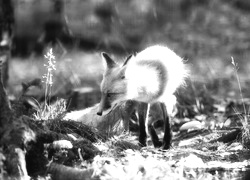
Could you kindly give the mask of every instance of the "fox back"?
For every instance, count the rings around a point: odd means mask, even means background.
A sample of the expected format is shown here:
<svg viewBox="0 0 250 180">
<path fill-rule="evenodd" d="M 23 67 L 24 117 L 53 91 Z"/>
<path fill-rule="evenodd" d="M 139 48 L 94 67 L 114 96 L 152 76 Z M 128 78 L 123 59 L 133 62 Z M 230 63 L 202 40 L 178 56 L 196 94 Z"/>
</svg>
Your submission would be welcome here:
<svg viewBox="0 0 250 180">
<path fill-rule="evenodd" d="M 119 65 L 111 58 L 106 53 L 102 53 L 103 58 L 106 66 L 101 85 L 102 98 L 100 104 L 98 114 L 101 115 L 103 110 L 108 110 L 106 109 L 112 108 L 118 103 L 125 100 L 129 99 L 147 103 L 152 103 L 156 101 L 166 102 L 173 98 L 172 97 L 177 88 L 184 83 L 184 80 L 187 75 L 187 68 L 182 59 L 167 47 L 156 45 L 147 48 L 141 52 L 135 55 L 129 56 L 126 60 L 123 65 Z"/>
</svg>

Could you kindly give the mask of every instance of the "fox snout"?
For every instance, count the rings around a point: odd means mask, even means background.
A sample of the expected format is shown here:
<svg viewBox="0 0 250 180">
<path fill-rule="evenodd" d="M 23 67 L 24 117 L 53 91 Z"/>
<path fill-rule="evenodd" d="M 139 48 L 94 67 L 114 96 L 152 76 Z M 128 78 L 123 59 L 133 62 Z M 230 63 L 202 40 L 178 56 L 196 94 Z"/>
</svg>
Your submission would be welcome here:
<svg viewBox="0 0 250 180">
<path fill-rule="evenodd" d="M 108 104 L 107 97 L 108 96 L 103 95 L 101 99 L 97 113 L 97 115 L 102 116 L 103 112 L 104 111 L 110 108 L 111 108 L 111 104 L 109 102 Z"/>
<path fill-rule="evenodd" d="M 97 113 L 98 116 L 102 116 L 103 111 L 100 109 L 100 106 Z"/>
</svg>

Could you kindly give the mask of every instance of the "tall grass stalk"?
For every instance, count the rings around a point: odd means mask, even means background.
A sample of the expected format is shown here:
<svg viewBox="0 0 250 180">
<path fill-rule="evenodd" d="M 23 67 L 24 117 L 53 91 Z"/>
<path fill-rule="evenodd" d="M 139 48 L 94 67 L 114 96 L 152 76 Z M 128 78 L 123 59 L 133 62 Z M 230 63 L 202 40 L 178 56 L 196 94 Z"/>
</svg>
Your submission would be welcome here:
<svg viewBox="0 0 250 180">
<path fill-rule="evenodd" d="M 237 81 L 240 93 L 242 103 L 244 112 L 244 121 L 243 125 L 246 127 L 248 123 L 247 118 L 247 113 L 245 104 L 244 100 L 241 86 L 240 79 L 238 75 L 238 69 L 239 69 L 238 65 L 235 61 L 233 57 L 231 57 L 232 62 L 231 60 L 231 62 L 234 67 L 234 71 Z"/>
<path fill-rule="evenodd" d="M 242 90 L 239 77 L 237 72 L 239 68 L 238 69 L 238 64 L 235 62 L 233 57 L 231 57 L 232 61 L 231 63 L 233 64 L 234 68 L 235 75 L 237 79 L 239 89 L 242 102 L 243 106 L 244 112 L 242 123 L 243 127 L 242 132 L 242 143 L 245 147 L 250 148 L 250 133 L 248 123 L 248 117 L 245 104 L 242 92 Z"/>
</svg>

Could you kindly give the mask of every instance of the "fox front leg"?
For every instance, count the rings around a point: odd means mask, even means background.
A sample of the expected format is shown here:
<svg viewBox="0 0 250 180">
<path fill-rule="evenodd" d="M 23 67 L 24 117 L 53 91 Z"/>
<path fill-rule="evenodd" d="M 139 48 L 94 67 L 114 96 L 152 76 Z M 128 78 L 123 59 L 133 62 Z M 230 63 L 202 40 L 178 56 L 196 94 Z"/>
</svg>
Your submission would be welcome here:
<svg viewBox="0 0 250 180">
<path fill-rule="evenodd" d="M 122 104 L 121 107 L 122 107 L 121 110 L 121 114 L 124 127 L 124 130 L 127 132 L 129 132 L 129 126 L 130 120 L 133 114 L 137 108 L 138 107 L 138 103 L 136 101 L 130 100 L 128 100 Z"/>
</svg>

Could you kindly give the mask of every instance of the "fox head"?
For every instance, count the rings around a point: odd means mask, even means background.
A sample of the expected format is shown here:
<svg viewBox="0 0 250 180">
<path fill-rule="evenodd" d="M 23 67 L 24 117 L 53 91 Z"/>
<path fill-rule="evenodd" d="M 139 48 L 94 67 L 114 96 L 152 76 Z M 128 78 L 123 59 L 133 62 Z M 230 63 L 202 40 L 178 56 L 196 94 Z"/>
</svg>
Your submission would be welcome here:
<svg viewBox="0 0 250 180">
<path fill-rule="evenodd" d="M 99 108 L 97 114 L 101 116 L 104 110 L 105 111 L 110 109 L 112 110 L 115 106 L 118 103 L 122 101 L 126 100 L 127 88 L 127 80 L 125 76 L 126 67 L 129 60 L 131 59 L 132 55 L 128 56 L 128 57 L 122 66 L 118 65 L 109 55 L 105 53 L 101 53 L 101 55 L 105 65 L 105 70 L 103 75 L 103 79 L 101 83 L 101 100 L 99 106 Z"/>
</svg>

